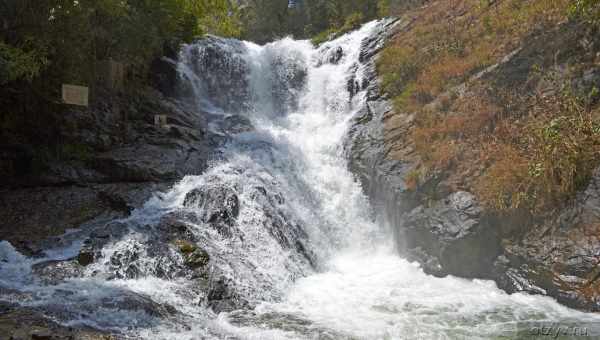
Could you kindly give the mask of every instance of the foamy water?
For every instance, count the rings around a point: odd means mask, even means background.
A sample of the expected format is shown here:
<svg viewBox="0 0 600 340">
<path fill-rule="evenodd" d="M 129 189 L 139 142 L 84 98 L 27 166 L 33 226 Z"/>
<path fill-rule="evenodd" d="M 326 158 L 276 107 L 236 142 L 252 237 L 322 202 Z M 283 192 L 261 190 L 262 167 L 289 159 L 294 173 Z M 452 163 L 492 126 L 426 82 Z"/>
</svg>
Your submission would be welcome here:
<svg viewBox="0 0 600 340">
<path fill-rule="evenodd" d="M 315 49 L 308 41 L 296 41 L 288 38 L 263 46 L 245 42 L 219 41 L 228 65 L 247 71 L 246 91 L 249 95 L 237 113 L 251 119 L 255 129 L 237 134 L 222 150 L 222 158 L 201 176 L 187 176 L 165 193 L 159 193 L 124 221 L 130 230 L 126 235 L 104 247 L 102 258 L 87 268 L 82 276 L 54 285 L 42 284 L 31 271 L 31 266 L 44 260 L 27 258 L 19 254 L 6 242 L 0 242 L 0 286 L 16 290 L 0 298 L 33 307 L 45 308 L 63 324 L 75 326 L 85 325 L 149 339 L 488 339 L 529 337 L 528 331 L 538 323 L 589 324 L 600 321 L 596 315 L 571 310 L 546 297 L 503 293 L 493 282 L 450 277 L 437 278 L 424 274 L 417 264 L 407 262 L 394 253 L 390 233 L 377 223 L 359 184 L 349 171 L 342 147 L 352 117 L 365 105 L 365 90 L 350 96 L 346 86 L 350 75 L 362 82 L 364 64 L 359 61 L 362 41 L 381 30 L 382 22 L 374 22 Z M 182 277 L 159 277 L 164 268 L 176 268 L 181 260 L 175 250 L 153 256 L 151 244 L 160 218 L 166 214 L 179 211 L 201 213 L 182 205 L 189 190 L 212 185 L 225 185 L 235 191 L 241 205 L 232 237 L 225 237 L 201 223 L 190 223 L 194 235 L 211 256 L 211 271 L 230 280 L 239 294 L 249 301 L 249 306 L 232 312 L 214 313 L 206 304 L 206 297 L 193 279 Z M 226 75 L 214 73 L 203 64 L 206 47 L 200 43 L 184 48 L 179 69 L 193 96 L 193 104 L 216 115 L 230 115 L 208 96 L 209 81 L 214 86 Z M 138 308 L 124 309 L 122 301 L 130 293 L 156 304 L 173 307 L 175 311 L 168 317 L 159 317 Z M 119 267 L 110 261 L 115 255 L 133 253 L 138 255 L 129 260 L 140 274 L 127 279 L 125 263 Z M 58 259 L 75 253 L 81 243 L 75 243 L 69 248 L 50 251 L 46 259 Z M 273 224 L 274 212 L 285 226 L 279 235 L 266 227 Z M 336 63 L 329 62 L 331 53 L 339 47 L 343 50 L 343 57 Z M 301 86 L 288 85 L 298 72 L 306 72 Z M 302 242 L 310 260 L 286 240 Z M 257 187 L 269 193 L 267 199 L 257 194 Z M 272 197 L 279 197 L 279 204 L 268 200 Z"/>
</svg>

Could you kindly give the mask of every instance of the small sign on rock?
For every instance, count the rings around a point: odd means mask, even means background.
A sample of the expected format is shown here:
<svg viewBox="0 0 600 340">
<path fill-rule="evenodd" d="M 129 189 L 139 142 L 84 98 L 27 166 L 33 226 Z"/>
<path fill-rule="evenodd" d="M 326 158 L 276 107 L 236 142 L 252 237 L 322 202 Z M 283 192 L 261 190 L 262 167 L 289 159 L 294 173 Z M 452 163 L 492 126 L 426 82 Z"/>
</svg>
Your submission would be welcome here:
<svg viewBox="0 0 600 340">
<path fill-rule="evenodd" d="M 166 128 L 168 127 L 167 122 L 167 115 L 154 115 L 154 125 L 159 128 Z"/>
<path fill-rule="evenodd" d="M 89 91 L 88 87 L 66 84 L 62 84 L 62 99 L 65 104 L 77 105 L 82 106 L 88 106 L 89 102 Z"/>
</svg>

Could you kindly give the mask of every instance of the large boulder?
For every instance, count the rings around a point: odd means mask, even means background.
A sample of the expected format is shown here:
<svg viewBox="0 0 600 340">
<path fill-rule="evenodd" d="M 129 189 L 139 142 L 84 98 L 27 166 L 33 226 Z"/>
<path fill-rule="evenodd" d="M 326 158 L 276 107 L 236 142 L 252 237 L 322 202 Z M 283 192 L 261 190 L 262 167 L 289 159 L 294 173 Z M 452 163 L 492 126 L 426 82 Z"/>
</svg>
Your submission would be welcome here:
<svg viewBox="0 0 600 340">
<path fill-rule="evenodd" d="M 155 191 L 163 190 L 169 185 L 150 183 L 116 183 L 114 184 L 97 184 L 84 187 L 76 186 L 33 188 L 0 191 L 0 205 L 7 209 L 0 209 L 0 239 L 9 241 L 21 252 L 31 255 L 39 255 L 45 249 L 55 247 L 73 240 L 60 238 L 69 229 L 74 229 L 86 224 L 94 224 L 100 229 L 104 228 L 108 222 L 114 219 L 129 216 L 133 209 L 141 207 L 146 200 L 150 198 Z"/>
<path fill-rule="evenodd" d="M 225 312 L 230 312 L 248 306 L 248 302 L 243 298 L 237 294 L 232 280 L 221 277 L 210 283 L 210 288 L 206 299 L 209 307 L 218 313 Z"/>
<path fill-rule="evenodd" d="M 195 189 L 187 193 L 184 202 L 184 206 L 195 209 L 201 216 L 202 221 L 218 225 L 224 224 L 228 226 L 232 226 L 239 214 L 239 199 L 234 189 L 224 185 L 209 185 Z"/>
<path fill-rule="evenodd" d="M 600 167 L 595 173 L 587 188 L 579 193 L 575 199 L 563 209 L 557 218 L 543 221 L 527 230 L 520 242 L 506 242 L 503 256 L 506 260 L 504 265 L 508 270 L 499 270 L 498 280 L 501 287 L 508 291 L 531 291 L 532 287 L 536 292 L 550 295 L 570 306 L 600 312 L 600 266 L 600 176 Z"/>
<path fill-rule="evenodd" d="M 74 261 L 49 261 L 35 264 L 32 268 L 33 273 L 45 284 L 52 285 L 56 285 L 67 279 L 81 277 L 83 274 L 83 267 Z"/>
<path fill-rule="evenodd" d="M 180 55 L 180 60 L 188 69 L 183 74 L 184 79 L 189 80 L 181 82 L 179 90 L 184 97 L 188 97 L 193 101 L 206 101 L 227 112 L 239 112 L 245 109 L 251 95 L 247 76 L 250 71 L 250 66 L 246 58 L 247 46 L 241 41 L 208 35 L 184 47 Z"/>
<path fill-rule="evenodd" d="M 71 327 L 64 326 L 49 318 L 39 311 L 28 307 L 11 306 L 0 301 L 0 333 L 3 339 L 20 340 L 41 339 L 64 340 L 115 340 L 119 338 L 108 331 L 97 330 L 87 327 L 75 329 Z"/>
<path fill-rule="evenodd" d="M 154 60 L 151 65 L 151 74 L 153 82 L 155 87 L 165 95 L 170 96 L 174 96 L 176 93 L 177 83 L 178 79 L 177 62 L 171 58 L 165 57 L 161 57 Z"/>
<path fill-rule="evenodd" d="M 417 248 L 436 258 L 441 270 L 436 270 L 436 274 L 448 274 L 473 277 L 488 277 L 492 269 L 493 262 L 500 253 L 500 240 L 496 231 L 482 219 L 482 210 L 471 193 L 458 191 L 428 207 L 420 206 L 408 213 L 402 226 L 403 231 L 402 236 L 406 251 L 410 254 L 411 250 Z"/>
</svg>

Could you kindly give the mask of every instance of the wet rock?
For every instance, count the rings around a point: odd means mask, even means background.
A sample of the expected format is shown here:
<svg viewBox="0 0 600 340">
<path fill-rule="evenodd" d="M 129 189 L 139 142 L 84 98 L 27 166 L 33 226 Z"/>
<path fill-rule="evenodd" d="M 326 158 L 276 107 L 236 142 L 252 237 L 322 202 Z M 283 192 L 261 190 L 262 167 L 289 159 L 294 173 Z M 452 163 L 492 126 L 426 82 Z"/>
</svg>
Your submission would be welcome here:
<svg viewBox="0 0 600 340">
<path fill-rule="evenodd" d="M 438 277 L 442 277 L 446 276 L 446 272 L 440 263 L 438 257 L 429 254 L 420 247 L 417 247 L 406 251 L 407 257 L 412 260 L 416 261 L 420 263 L 422 268 L 425 273 Z"/>
<path fill-rule="evenodd" d="M 107 204 L 112 210 L 116 211 L 121 212 L 127 216 L 129 216 L 134 209 L 134 207 L 128 204 L 128 203 L 122 196 L 114 195 L 109 192 L 104 191 L 100 191 L 98 194 L 99 198 Z"/>
<path fill-rule="evenodd" d="M 77 262 L 82 266 L 86 266 L 94 262 L 94 253 L 92 249 L 86 248 L 82 248 L 77 257 Z"/>
<path fill-rule="evenodd" d="M 281 112 L 294 112 L 298 107 L 299 95 L 304 86 L 308 71 L 306 67 L 306 62 L 303 55 L 297 51 L 288 51 L 291 53 L 285 54 L 278 54 L 271 62 L 271 67 L 272 87 L 271 91 L 273 96 L 273 110 L 272 114 L 278 114 Z"/>
<path fill-rule="evenodd" d="M 200 174 L 207 166 L 207 156 L 209 152 L 201 145 L 194 148 L 184 143 L 175 142 L 163 145 L 154 145 L 146 144 L 129 147 L 125 147 L 107 152 L 100 155 L 93 160 L 94 169 L 109 176 L 114 179 L 125 182 L 160 181 L 168 181 L 180 178 L 187 174 Z"/>
<path fill-rule="evenodd" d="M 233 283 L 229 280 L 223 277 L 221 277 L 215 281 L 210 283 L 210 289 L 207 296 L 207 302 L 208 306 L 218 313 L 225 312 L 230 312 L 248 305 L 247 301 L 240 298 L 235 292 L 234 288 L 232 287 Z"/>
<path fill-rule="evenodd" d="M 196 249 L 197 251 L 197 246 L 192 243 L 188 241 L 182 240 L 179 240 L 175 241 L 175 244 L 178 248 L 180 252 L 184 254 L 188 254 L 193 253 Z"/>
<path fill-rule="evenodd" d="M 177 88 L 177 78 L 178 80 L 177 64 L 174 60 L 167 57 L 163 57 L 161 58 L 157 58 L 152 62 L 151 67 L 151 72 L 152 80 L 156 88 L 164 94 L 168 96 L 174 96 Z"/>
<path fill-rule="evenodd" d="M 508 290 L 523 291 L 530 291 L 529 286 L 534 286 L 546 292 L 568 306 L 595 311 L 600 310 L 600 304 L 597 297 L 600 296 L 600 286 L 598 265 L 600 264 L 600 239 L 596 236 L 600 231 L 600 169 L 597 169 L 585 190 L 581 191 L 571 203 L 563 208 L 559 216 L 554 219 L 543 221 L 543 224 L 528 228 L 519 242 L 510 242 L 505 245 L 504 252 L 508 260 L 506 273 L 498 277 L 499 285 Z"/>
<path fill-rule="evenodd" d="M 158 228 L 165 239 L 169 241 L 174 240 L 184 240 L 184 242 L 189 242 L 194 239 L 194 235 L 191 229 L 190 223 L 198 223 L 202 222 L 196 214 L 182 211 L 177 211 L 164 215 L 159 223 Z"/>
<path fill-rule="evenodd" d="M 39 246 L 44 239 L 52 235 L 59 235 L 71 228 L 77 228 L 80 224 L 98 217 L 107 209 L 98 198 L 96 192 L 89 188 L 67 187 L 65 188 L 46 188 L 28 189 L 0 192 L 0 206 L 4 207 L 0 211 L 0 238 L 9 241 L 18 249 L 30 254 L 39 250 Z"/>
<path fill-rule="evenodd" d="M 36 264 L 33 266 L 32 271 L 43 283 L 48 284 L 55 285 L 69 278 L 75 278 L 83 276 L 83 267 L 74 261 L 49 261 Z"/>
<path fill-rule="evenodd" d="M 209 262 L 210 257 L 208 253 L 202 249 L 197 249 L 193 251 L 193 252 L 185 254 L 185 264 L 189 267 L 193 269 L 201 268 L 206 266 Z"/>
<path fill-rule="evenodd" d="M 244 132 L 248 132 L 254 130 L 254 127 L 248 118 L 240 115 L 232 115 L 225 118 L 223 122 L 223 130 L 227 133 L 231 134 L 235 134 Z"/>
<path fill-rule="evenodd" d="M 187 63 L 195 74 L 200 76 L 205 86 L 206 96 L 218 107 L 228 112 L 240 112 L 244 110 L 250 96 L 247 76 L 250 67 L 245 57 L 247 47 L 240 41 L 210 35 L 196 41 L 183 51 L 183 61 Z M 183 88 L 182 91 L 192 98 L 194 94 L 192 88 Z"/>
<path fill-rule="evenodd" d="M 48 318 L 38 311 L 25 307 L 19 307 L 15 306 L 4 313 L 0 314 L 0 338 L 10 340 L 25 340 L 40 339 L 63 340 L 117 340 L 117 338 L 109 332 L 97 330 L 87 327 L 65 327 Z"/>
<path fill-rule="evenodd" d="M 101 225 L 91 231 L 88 237 L 85 241 L 78 255 L 77 260 L 81 265 L 86 266 L 90 264 L 100 257 L 103 247 L 111 241 L 115 241 L 120 239 L 129 232 L 129 227 L 124 223 L 115 221 L 114 221 Z"/>
<path fill-rule="evenodd" d="M 432 256 L 437 257 L 437 261 L 445 273 L 462 276 L 481 277 L 486 277 L 490 275 L 493 263 L 501 251 L 499 238 L 496 231 L 483 221 L 481 216 L 482 210 L 472 194 L 465 192 L 455 192 L 444 199 L 435 203 L 430 207 L 419 206 L 405 216 L 405 221 L 402 226 L 403 235 L 407 249 L 419 247 Z"/>
<path fill-rule="evenodd" d="M 49 329 L 39 328 L 41 329 L 36 329 L 31 332 L 30 335 L 32 340 L 50 340 L 55 339 L 55 338 L 52 333 Z"/>
<path fill-rule="evenodd" d="M 379 52 L 383 45 L 389 35 L 393 33 L 394 26 L 398 23 L 399 19 L 388 19 L 381 28 L 380 34 L 375 34 L 366 39 L 362 41 L 361 52 L 359 58 L 359 62 L 367 62 L 372 61 L 374 56 Z"/>
<path fill-rule="evenodd" d="M 125 223 L 117 221 L 112 221 L 94 230 L 90 234 L 90 239 L 93 240 L 88 243 L 95 243 L 94 240 L 101 243 L 106 240 L 113 239 L 117 239 L 123 236 L 128 231 L 129 227 Z"/>
<path fill-rule="evenodd" d="M 208 185 L 201 188 L 194 189 L 185 195 L 184 206 L 196 209 L 201 215 L 201 219 L 207 223 L 233 225 L 239 214 L 239 200 L 235 191 L 230 187 L 222 185 Z"/>
<path fill-rule="evenodd" d="M 198 248 L 198 246 L 188 241 L 180 240 L 176 240 L 175 244 L 183 255 L 185 264 L 192 269 L 196 269 L 204 267 L 209 263 L 210 257 L 208 253 L 205 250 Z"/>
<path fill-rule="evenodd" d="M 120 296 L 116 299 L 103 299 L 101 306 L 108 309 L 112 309 L 136 311 L 142 311 L 148 315 L 157 318 L 165 318 L 171 316 L 176 313 L 176 309 L 174 307 L 167 304 L 160 303 L 153 301 L 150 297 L 124 290 Z"/>
<path fill-rule="evenodd" d="M 69 229 L 75 229 L 86 223 L 94 221 L 100 223 L 127 216 L 132 209 L 140 207 L 154 192 L 163 190 L 169 185 L 149 183 L 123 183 L 119 184 L 98 184 L 85 187 L 74 186 L 37 188 L 0 191 L 0 206 L 7 208 L 0 210 L 0 238 L 9 241 L 20 251 L 29 255 L 40 255 L 44 249 L 56 246 L 61 240 L 57 238 Z"/>
<path fill-rule="evenodd" d="M 329 63 L 333 64 L 337 64 L 342 58 L 344 55 L 343 47 L 339 46 L 329 53 Z"/>
</svg>

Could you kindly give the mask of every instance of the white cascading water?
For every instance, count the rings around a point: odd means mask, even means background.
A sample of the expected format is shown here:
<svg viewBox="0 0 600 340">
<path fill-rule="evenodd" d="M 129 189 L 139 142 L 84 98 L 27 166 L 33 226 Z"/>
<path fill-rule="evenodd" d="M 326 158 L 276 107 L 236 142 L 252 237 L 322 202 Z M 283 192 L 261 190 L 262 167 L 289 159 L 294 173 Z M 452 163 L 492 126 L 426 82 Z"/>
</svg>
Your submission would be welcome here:
<svg viewBox="0 0 600 340">
<path fill-rule="evenodd" d="M 17 253 L 7 241 L 0 244 L 0 299 L 43 310 L 63 324 L 77 326 L 85 325 L 136 338 L 165 339 L 455 339 L 526 338 L 533 322 L 582 324 L 600 321 L 597 316 L 571 310 L 546 297 L 503 293 L 492 282 L 454 278 L 437 278 L 424 274 L 418 265 L 398 258 L 387 230 L 377 224 L 360 186 L 348 169 L 342 145 L 352 119 L 366 101 L 364 90 L 352 95 L 347 91 L 350 76 L 360 81 L 364 65 L 358 60 L 364 40 L 381 31 L 382 22 L 370 22 L 360 29 L 316 48 L 307 41 L 295 41 L 288 38 L 264 46 L 217 38 L 213 44 L 230 55 L 212 56 L 202 42 L 184 47 L 179 68 L 192 103 L 217 121 L 240 115 L 249 119 L 253 129 L 243 129 L 223 146 L 221 156 L 202 176 L 186 176 L 168 192 L 158 194 L 123 222 L 129 231 L 119 239 L 102 246 L 102 258 L 86 268 L 81 275 L 56 283 L 43 282 L 32 273 L 32 266 L 43 261 L 68 259 L 77 253 L 82 243 L 74 233 L 72 246 L 48 252 L 45 259 L 29 259 Z M 203 213 L 183 205 L 187 194 L 196 188 L 228 188 L 239 198 L 239 217 L 225 236 L 200 221 L 189 220 L 195 239 L 211 255 L 209 284 L 219 277 L 224 277 L 242 304 L 217 314 L 206 304 L 206 294 L 194 278 L 178 275 L 181 259 L 174 249 L 156 246 L 161 218 L 173 213 Z M 229 93 L 209 93 L 220 85 L 231 88 Z M 231 74 L 210 72 L 219 65 Z M 210 125 L 218 135 L 220 124 Z M 219 101 L 216 94 L 228 99 Z M 240 79 L 224 79 L 243 75 Z"/>
</svg>

